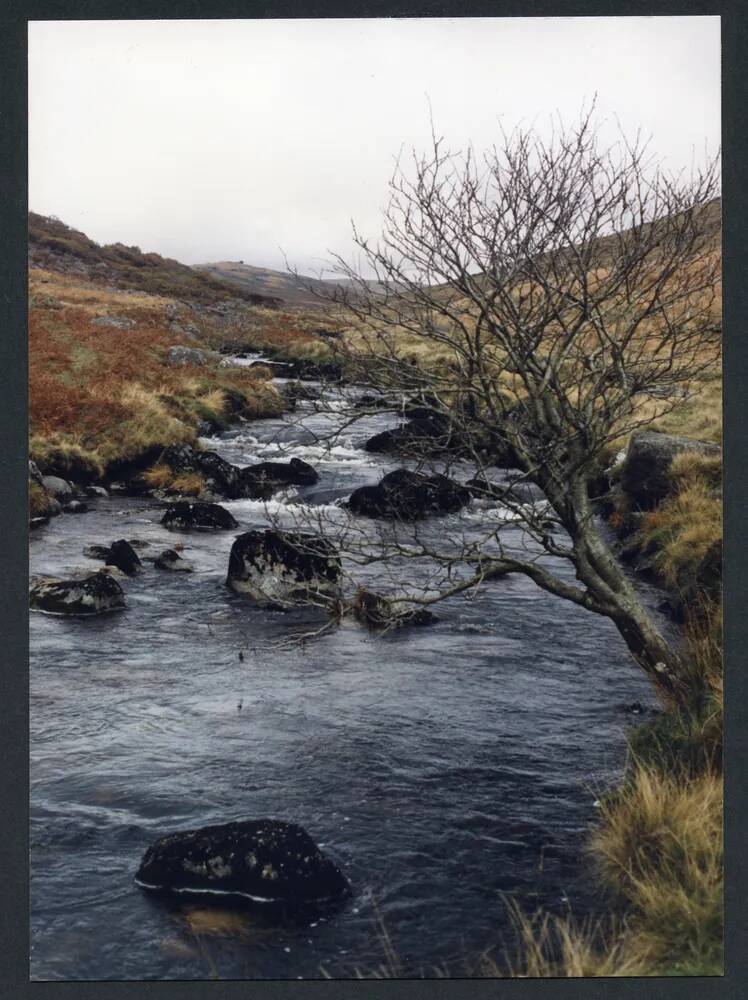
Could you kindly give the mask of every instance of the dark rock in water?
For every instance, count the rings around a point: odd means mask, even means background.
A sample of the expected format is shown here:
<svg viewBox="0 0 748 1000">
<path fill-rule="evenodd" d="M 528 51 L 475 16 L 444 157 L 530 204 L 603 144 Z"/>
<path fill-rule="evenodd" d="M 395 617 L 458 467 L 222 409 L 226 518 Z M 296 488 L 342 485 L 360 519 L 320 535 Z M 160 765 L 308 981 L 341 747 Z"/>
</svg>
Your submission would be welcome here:
<svg viewBox="0 0 748 1000">
<path fill-rule="evenodd" d="M 106 565 L 115 566 L 127 575 L 132 576 L 138 573 L 142 568 L 142 564 L 140 559 L 128 541 L 121 539 L 112 543 L 105 558 Z"/>
<path fill-rule="evenodd" d="M 439 475 L 429 476 L 404 469 L 398 469 L 385 476 L 378 485 L 360 487 L 352 493 L 346 505 L 356 515 L 377 518 L 398 518 L 404 520 L 413 520 L 431 514 L 440 514 L 458 511 L 469 503 L 471 494 L 469 490 L 445 476 Z"/>
<path fill-rule="evenodd" d="M 676 455 L 685 452 L 694 452 L 704 455 L 718 455 L 722 452 L 719 445 L 652 431 L 639 431 L 632 434 L 621 471 L 621 488 L 641 507 L 647 509 L 662 501 L 672 489 L 669 474 L 670 465 Z"/>
<path fill-rule="evenodd" d="M 174 549 L 166 549 L 154 561 L 155 567 L 162 570 L 177 572 L 193 572 L 193 568 L 188 561 L 184 560 Z"/>
<path fill-rule="evenodd" d="M 263 820 L 235 822 L 176 833 L 162 838 L 146 851 L 135 877 L 136 884 L 145 889 L 181 893 L 231 894 L 259 902 L 272 902 L 294 905 L 337 901 L 350 894 L 349 883 L 334 863 L 322 853 L 306 832 L 300 826 L 275 820 Z"/>
<path fill-rule="evenodd" d="M 292 458 L 289 463 L 275 462 L 264 462 L 241 469 L 243 478 L 259 481 L 263 480 L 276 483 L 280 486 L 291 485 L 312 485 L 319 481 L 319 477 L 315 469 L 307 463 L 297 458 Z"/>
<path fill-rule="evenodd" d="M 420 454 L 431 454 L 449 449 L 453 444 L 451 431 L 446 421 L 434 415 L 429 417 L 421 417 L 415 418 L 396 428 L 388 429 L 373 436 L 365 444 L 365 450 L 374 453 L 386 453 L 396 451 L 414 451 Z"/>
<path fill-rule="evenodd" d="M 44 476 L 42 480 L 42 484 L 45 490 L 52 496 L 59 501 L 64 504 L 71 500 L 73 496 L 73 490 L 69 482 L 57 476 Z"/>
<path fill-rule="evenodd" d="M 247 478 L 244 474 L 245 470 L 233 465 L 213 451 L 197 451 L 188 445 L 171 445 L 163 451 L 160 461 L 169 466 L 176 475 L 191 474 L 197 473 L 204 477 L 208 489 L 218 495 L 233 499 L 242 497 L 256 498 L 247 488 Z"/>
<path fill-rule="evenodd" d="M 320 390 L 313 386 L 305 385 L 299 381 L 287 383 L 282 389 L 283 394 L 292 406 L 299 401 L 315 401 L 321 398 Z"/>
<path fill-rule="evenodd" d="M 75 580 L 65 580 L 49 577 L 40 577 L 32 580 L 30 591 L 30 607 L 49 613 L 77 616 L 87 616 L 122 609 L 125 605 L 124 594 L 119 584 L 105 572 L 99 572 L 88 577 Z"/>
<path fill-rule="evenodd" d="M 160 457 L 159 462 L 168 466 L 176 475 L 192 473 L 197 472 L 196 457 L 196 453 L 192 446 L 187 444 L 173 444 L 164 449 Z"/>
<path fill-rule="evenodd" d="M 128 576 L 132 576 L 138 573 L 142 567 L 141 561 L 129 542 L 121 538 L 107 546 L 94 544 L 84 548 L 83 553 L 88 558 L 103 560 L 107 566 L 115 567 Z"/>
<path fill-rule="evenodd" d="M 83 551 L 83 555 L 89 558 L 100 560 L 106 560 L 109 554 L 110 548 L 109 546 L 99 545 L 94 545 L 86 546 Z"/>
<path fill-rule="evenodd" d="M 194 453 L 195 467 L 205 477 L 208 488 L 216 491 L 230 498 L 236 497 L 240 474 L 239 468 L 233 465 L 214 452 L 207 451 Z"/>
<path fill-rule="evenodd" d="M 269 529 L 249 531 L 237 537 L 231 550 L 226 584 L 237 593 L 248 596 L 257 601 L 275 606 L 284 606 L 307 603 L 328 603 L 339 596 L 340 588 L 341 565 L 339 555 L 330 541 L 317 535 L 302 533 L 287 533 Z"/>
<path fill-rule="evenodd" d="M 109 496 L 108 492 L 105 488 L 100 486 L 91 485 L 84 488 L 85 495 L 91 498 L 105 498 Z"/>
<path fill-rule="evenodd" d="M 369 628 L 374 630 L 400 628 L 408 626 L 425 626 L 433 624 L 440 619 L 426 608 L 410 608 L 402 602 L 360 588 L 356 596 L 353 607 L 355 618 Z"/>
<path fill-rule="evenodd" d="M 202 420 L 198 422 L 196 430 L 199 437 L 213 437 L 220 433 L 224 428 L 214 420 Z"/>
<path fill-rule="evenodd" d="M 72 500 L 64 505 L 63 510 L 67 513 L 84 513 L 88 511 L 88 505 L 82 501 Z"/>
<path fill-rule="evenodd" d="M 384 396 L 365 393 L 353 401 L 352 405 L 354 409 L 389 410 L 395 409 L 395 405 L 393 401 Z"/>
<path fill-rule="evenodd" d="M 202 530 L 228 530 L 239 526 L 229 511 L 217 504 L 180 501 L 169 505 L 161 521 L 164 526 L 170 529 L 181 530 L 197 529 Z"/>
<path fill-rule="evenodd" d="M 640 702 L 636 701 L 628 705 L 624 706 L 624 712 L 628 714 L 644 714 L 646 711 L 646 709 Z"/>
</svg>

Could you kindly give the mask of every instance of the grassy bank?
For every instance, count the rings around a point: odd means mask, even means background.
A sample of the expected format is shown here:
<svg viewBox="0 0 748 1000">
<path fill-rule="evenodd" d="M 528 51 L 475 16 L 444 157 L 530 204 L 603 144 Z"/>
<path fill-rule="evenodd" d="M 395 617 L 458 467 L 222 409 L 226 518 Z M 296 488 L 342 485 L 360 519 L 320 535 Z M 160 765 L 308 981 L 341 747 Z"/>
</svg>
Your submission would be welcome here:
<svg viewBox="0 0 748 1000">
<path fill-rule="evenodd" d="M 206 346 L 203 336 L 185 338 L 166 318 L 184 307 L 165 297 L 107 289 L 67 276 L 35 271 L 31 275 L 31 307 L 29 313 L 30 384 L 30 455 L 44 469 L 75 478 L 96 479 L 116 465 L 132 461 L 172 443 L 194 441 L 199 421 L 208 420 L 220 425 L 239 413 L 248 418 L 274 416 L 282 412 L 284 400 L 271 383 L 267 368 L 229 368 L 218 365 L 173 367 L 166 363 L 169 347 L 182 343 L 198 347 Z"/>
</svg>

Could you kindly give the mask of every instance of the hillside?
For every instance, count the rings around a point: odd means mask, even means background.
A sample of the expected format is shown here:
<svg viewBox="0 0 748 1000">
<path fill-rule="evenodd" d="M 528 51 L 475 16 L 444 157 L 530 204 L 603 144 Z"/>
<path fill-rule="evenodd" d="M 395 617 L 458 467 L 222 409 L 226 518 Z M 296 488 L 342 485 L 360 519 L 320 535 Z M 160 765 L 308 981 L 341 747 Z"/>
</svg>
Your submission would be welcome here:
<svg viewBox="0 0 748 1000">
<path fill-rule="evenodd" d="M 298 308 L 291 314 L 281 308 L 280 300 L 231 286 L 181 263 L 117 244 L 103 247 L 58 220 L 31 214 L 29 220 L 29 322 L 30 456 L 43 472 L 83 482 L 108 480 L 122 470 L 145 468 L 169 443 L 194 441 L 201 421 L 219 425 L 230 419 L 278 415 L 287 403 L 271 383 L 268 368 L 227 367 L 217 350 L 229 342 L 246 349 L 266 351 L 277 359 L 309 365 L 329 360 L 330 344 L 319 332 L 320 310 L 307 314 Z"/>
<path fill-rule="evenodd" d="M 245 264 L 243 261 L 224 261 L 195 265 L 195 270 L 235 288 L 239 288 L 248 294 L 268 297 L 277 296 L 281 298 L 286 306 L 320 309 L 328 308 L 328 304 L 314 293 L 318 292 L 320 296 L 328 295 L 335 286 L 350 287 L 351 282 L 343 279 L 320 279 L 302 275 L 296 276 L 290 273 Z M 370 288 L 377 290 L 378 286 L 376 282 L 368 282 Z"/>
<path fill-rule="evenodd" d="M 276 296 L 259 294 L 234 283 L 229 285 L 216 276 L 202 272 L 172 259 L 119 243 L 101 246 L 82 233 L 53 217 L 46 217 L 29 212 L 29 265 L 52 271 L 67 273 L 122 289 L 131 289 L 203 303 L 213 303 L 228 298 L 235 298 L 257 306 L 280 307 L 283 300 Z"/>
</svg>

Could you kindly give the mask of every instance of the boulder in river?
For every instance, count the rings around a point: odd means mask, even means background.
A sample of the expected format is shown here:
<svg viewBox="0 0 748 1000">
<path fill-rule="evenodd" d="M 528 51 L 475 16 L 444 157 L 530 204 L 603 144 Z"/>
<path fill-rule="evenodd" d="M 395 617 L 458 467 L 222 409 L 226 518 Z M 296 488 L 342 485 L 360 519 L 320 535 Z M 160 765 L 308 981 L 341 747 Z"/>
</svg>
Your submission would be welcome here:
<svg viewBox="0 0 748 1000">
<path fill-rule="evenodd" d="M 179 553 L 173 549 L 166 549 L 155 559 L 154 564 L 156 568 L 167 571 L 178 572 L 193 572 L 193 567 L 187 560 L 183 559 Z"/>
<path fill-rule="evenodd" d="M 284 532 L 268 529 L 246 532 L 235 539 L 230 553 L 227 584 L 232 590 L 262 603 L 280 607 L 306 603 L 327 603 L 339 596 L 340 588 L 341 565 L 339 555 L 330 541 L 315 534 Z"/>
<path fill-rule="evenodd" d="M 242 469 L 242 476 L 258 480 L 264 480 L 275 483 L 279 486 L 294 485 L 314 485 L 319 479 L 319 475 L 312 466 L 298 458 L 294 457 L 289 463 L 277 462 L 262 462 Z"/>
<path fill-rule="evenodd" d="M 43 477 L 42 484 L 46 492 L 63 504 L 73 499 L 73 490 L 70 483 L 59 477 L 50 475 Z"/>
<path fill-rule="evenodd" d="M 653 431 L 639 431 L 632 434 L 622 466 L 620 484 L 625 493 L 640 507 L 646 509 L 655 506 L 665 498 L 672 488 L 669 476 L 670 465 L 675 456 L 684 452 L 694 452 L 704 455 L 719 455 L 722 449 L 716 444 Z"/>
<path fill-rule="evenodd" d="M 106 565 L 115 566 L 127 575 L 132 576 L 138 573 L 142 568 L 142 564 L 140 559 L 128 541 L 121 539 L 111 543 L 105 559 Z"/>
<path fill-rule="evenodd" d="M 364 447 L 366 451 L 374 453 L 387 453 L 397 451 L 409 451 L 424 454 L 448 450 L 452 444 L 452 434 L 446 421 L 435 416 L 421 416 L 410 420 L 398 427 L 382 431 L 367 440 Z"/>
<path fill-rule="evenodd" d="M 145 889 L 177 893 L 236 896 L 263 903 L 282 903 L 289 906 L 338 901 L 350 895 L 350 885 L 336 865 L 324 855 L 303 828 L 295 824 L 268 819 L 228 823 L 175 833 L 162 838 L 146 850 L 135 877 L 136 884 Z"/>
<path fill-rule="evenodd" d="M 378 518 L 395 518 L 403 520 L 413 520 L 432 514 L 441 514 L 458 511 L 469 503 L 472 495 L 467 488 L 445 476 L 439 475 L 430 476 L 404 469 L 398 469 L 386 475 L 377 485 L 360 487 L 352 493 L 347 502 L 348 508 L 356 515 Z"/>
<path fill-rule="evenodd" d="M 100 572 L 81 579 L 67 580 L 51 577 L 37 577 L 32 580 L 30 588 L 30 607 L 52 614 L 79 616 L 86 616 L 122 609 L 125 605 L 124 594 L 118 582 L 105 572 Z"/>
<path fill-rule="evenodd" d="M 84 513 L 89 510 L 88 505 L 84 502 L 77 500 L 71 500 L 64 505 L 63 508 L 64 512 L 73 514 Z"/>
<path fill-rule="evenodd" d="M 168 505 L 161 522 L 165 527 L 175 530 L 228 530 L 239 526 L 230 512 L 218 504 L 182 501 Z"/>
<path fill-rule="evenodd" d="M 353 604 L 353 611 L 357 620 L 372 630 L 387 630 L 409 626 L 427 626 L 437 622 L 439 618 L 426 608 L 408 606 L 405 602 L 396 600 L 374 592 L 359 588 Z"/>
</svg>

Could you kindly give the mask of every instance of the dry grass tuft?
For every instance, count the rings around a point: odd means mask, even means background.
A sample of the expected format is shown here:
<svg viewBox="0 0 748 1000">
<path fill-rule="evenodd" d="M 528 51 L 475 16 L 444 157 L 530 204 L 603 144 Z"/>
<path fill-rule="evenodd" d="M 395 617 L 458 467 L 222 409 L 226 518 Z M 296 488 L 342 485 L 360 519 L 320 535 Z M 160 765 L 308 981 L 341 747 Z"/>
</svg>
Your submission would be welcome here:
<svg viewBox="0 0 748 1000">
<path fill-rule="evenodd" d="M 690 466 L 686 463 L 687 472 L 681 471 L 682 480 L 688 484 L 685 489 L 663 502 L 657 509 L 646 516 L 640 533 L 643 546 L 657 549 L 656 563 L 659 574 L 666 585 L 680 592 L 690 592 L 693 581 L 697 581 L 707 558 L 722 539 L 722 499 L 705 480 L 695 477 L 698 466 L 695 462 Z"/>
</svg>

